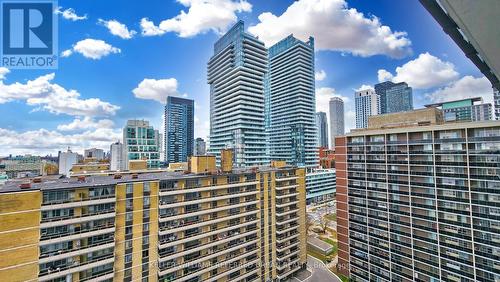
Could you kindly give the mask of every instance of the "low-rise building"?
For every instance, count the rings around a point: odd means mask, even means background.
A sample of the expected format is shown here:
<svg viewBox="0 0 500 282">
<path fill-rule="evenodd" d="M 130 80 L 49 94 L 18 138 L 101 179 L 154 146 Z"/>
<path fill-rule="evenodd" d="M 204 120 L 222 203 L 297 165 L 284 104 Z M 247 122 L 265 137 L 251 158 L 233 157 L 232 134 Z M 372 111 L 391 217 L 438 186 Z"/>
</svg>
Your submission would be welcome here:
<svg viewBox="0 0 500 282">
<path fill-rule="evenodd" d="M 336 190 L 336 174 L 335 169 L 312 169 L 307 171 L 306 176 L 306 204 L 314 204 L 323 203 L 334 199 Z"/>
</svg>

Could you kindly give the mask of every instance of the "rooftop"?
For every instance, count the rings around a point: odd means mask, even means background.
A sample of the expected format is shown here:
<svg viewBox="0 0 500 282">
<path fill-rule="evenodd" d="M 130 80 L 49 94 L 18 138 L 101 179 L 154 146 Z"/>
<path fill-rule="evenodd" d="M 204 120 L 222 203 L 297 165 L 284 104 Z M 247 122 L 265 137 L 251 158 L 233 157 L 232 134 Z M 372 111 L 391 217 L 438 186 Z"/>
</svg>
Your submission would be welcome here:
<svg viewBox="0 0 500 282">
<path fill-rule="evenodd" d="M 471 101 L 473 105 L 474 102 L 481 102 L 481 104 L 483 100 L 482 97 L 475 97 L 473 98 L 460 99 L 458 100 L 446 101 L 438 103 L 429 104 L 425 105 L 426 108 L 435 107 L 439 107 L 444 105 L 442 104 L 458 103 L 456 102 Z"/>
</svg>

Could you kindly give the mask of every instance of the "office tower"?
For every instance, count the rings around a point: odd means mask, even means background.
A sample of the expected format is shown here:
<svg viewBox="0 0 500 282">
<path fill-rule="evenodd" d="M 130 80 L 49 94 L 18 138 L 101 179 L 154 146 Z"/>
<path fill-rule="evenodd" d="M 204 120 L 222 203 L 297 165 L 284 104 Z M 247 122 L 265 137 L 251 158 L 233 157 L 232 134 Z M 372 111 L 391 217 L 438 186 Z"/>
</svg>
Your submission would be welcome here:
<svg viewBox="0 0 500 282">
<path fill-rule="evenodd" d="M 104 154 L 104 150 L 95 148 L 90 148 L 92 149 L 85 149 L 84 152 L 84 158 L 89 159 L 89 158 L 94 159 L 98 161 L 102 160 L 105 158 Z"/>
<path fill-rule="evenodd" d="M 208 75 L 207 79 L 210 86 L 210 138 L 209 153 L 217 156 L 217 163 L 220 163 L 220 150 L 232 147 L 235 151 L 235 165 L 239 167 L 256 166 L 266 163 L 266 140 L 264 124 L 264 91 L 263 79 L 267 66 L 267 51 L 263 43 L 255 37 L 244 31 L 244 23 L 240 20 L 223 36 L 214 45 L 214 53 L 208 63 Z"/>
<path fill-rule="evenodd" d="M 193 155 L 194 123 L 194 102 L 193 100 L 176 97 L 168 96 L 164 114 L 165 130 L 164 139 L 165 161 L 167 163 L 187 162 L 189 156 Z"/>
<path fill-rule="evenodd" d="M 339 270 L 355 281 L 498 281 L 500 277 L 498 270 L 500 246 L 498 206 L 500 181 L 498 167 L 500 156 L 498 149 L 500 145 L 500 121 L 492 121 L 447 123 L 443 121 L 441 112 L 435 109 L 426 109 L 417 111 L 391 115 L 386 124 L 374 122 L 378 126 L 358 131 L 336 139 L 337 204 L 337 219 L 339 246 Z"/>
<path fill-rule="evenodd" d="M 118 142 L 111 144 L 110 149 L 110 155 L 111 153 L 110 162 L 110 170 L 114 171 L 121 170 L 125 170 L 126 168 L 126 160 L 125 147 L 122 143 Z"/>
<path fill-rule="evenodd" d="M 355 99 L 356 121 L 356 128 L 364 128 L 368 127 L 368 117 L 371 116 L 380 114 L 380 96 L 375 93 L 374 89 L 366 89 L 355 92 Z"/>
<path fill-rule="evenodd" d="M 68 148 L 67 152 L 59 152 L 58 161 L 59 170 L 59 174 L 64 175 L 68 177 L 70 173 L 72 166 L 78 162 L 78 154 L 73 152 Z"/>
<path fill-rule="evenodd" d="M 126 169 L 128 169 L 128 162 L 131 160 L 147 160 L 148 168 L 156 168 L 160 166 L 160 155 L 159 151 L 160 145 L 160 137 L 159 132 L 149 125 L 149 121 L 141 120 L 128 120 L 126 126 L 123 130 L 123 139 L 125 148 L 126 160 Z"/>
<path fill-rule="evenodd" d="M 496 15 L 500 14 L 500 3 L 497 1 L 476 1 L 468 0 L 464 1 L 436 0 L 420 0 L 420 2 L 443 28 L 444 31 L 450 36 L 466 55 L 478 68 L 491 83 L 495 94 L 496 92 L 495 105 L 498 120 L 500 117 L 500 99 L 498 91 L 500 88 L 500 62 L 498 59 L 498 47 L 500 44 L 500 32 L 498 28 L 498 23 Z M 476 19 L 482 19 L 480 22 Z"/>
<path fill-rule="evenodd" d="M 412 88 L 407 86 L 409 85 L 405 82 L 395 83 L 388 81 L 379 83 L 374 86 L 376 94 L 380 96 L 380 114 L 393 113 L 413 110 L 413 103 Z"/>
<path fill-rule="evenodd" d="M 327 117 L 325 112 L 317 112 L 316 115 L 316 124 L 318 131 L 318 146 L 320 147 L 327 148 L 329 147 L 328 138 L 328 126 Z"/>
<path fill-rule="evenodd" d="M 306 173 L 306 204 L 310 204 L 314 203 L 317 204 L 326 202 L 331 201 L 335 198 L 336 186 L 336 176 L 335 169 L 312 169 Z"/>
<path fill-rule="evenodd" d="M 432 107 L 441 109 L 443 112 L 445 121 L 477 121 L 492 120 L 492 105 L 488 103 L 483 103 L 482 97 L 477 97 L 473 98 L 470 98 L 439 103 L 429 104 L 424 107 L 430 108 Z"/>
<path fill-rule="evenodd" d="M 337 97 L 332 97 L 329 102 L 330 127 L 330 134 L 331 148 L 334 148 L 334 143 L 335 137 L 340 136 L 345 134 L 344 108 L 344 102 L 341 98 Z"/>
<path fill-rule="evenodd" d="M 0 231 L 0 276 L 3 281 L 241 281 L 285 281 L 306 265 L 305 170 L 291 167 L 269 167 L 258 170 L 236 170 L 230 173 L 220 173 L 210 164 L 211 175 L 204 174 L 201 168 L 215 160 L 213 156 L 204 156 L 192 166 L 199 174 L 189 174 L 159 171 L 143 173 L 123 172 L 107 176 L 85 175 L 69 179 L 39 179 L 30 183 L 6 182 L 0 191 Z"/>
<path fill-rule="evenodd" d="M 317 140 L 317 131 L 315 117 L 315 91 L 314 68 L 314 40 L 311 36 L 307 42 L 303 42 L 290 35 L 268 49 L 268 73 L 265 80 L 265 91 L 267 107 L 266 115 L 269 119 L 266 125 L 266 132 L 268 136 L 269 156 L 271 160 L 284 160 L 290 164 L 309 167 L 318 165 Z"/>
<path fill-rule="evenodd" d="M 193 155 L 197 156 L 201 155 L 205 155 L 206 153 L 206 142 L 201 138 L 196 138 L 194 144 L 194 153 Z"/>
<path fill-rule="evenodd" d="M 500 120 L 500 91 L 497 89 L 493 88 L 494 104 L 495 110 L 494 108 L 495 114 L 495 118 L 498 120 Z"/>
</svg>

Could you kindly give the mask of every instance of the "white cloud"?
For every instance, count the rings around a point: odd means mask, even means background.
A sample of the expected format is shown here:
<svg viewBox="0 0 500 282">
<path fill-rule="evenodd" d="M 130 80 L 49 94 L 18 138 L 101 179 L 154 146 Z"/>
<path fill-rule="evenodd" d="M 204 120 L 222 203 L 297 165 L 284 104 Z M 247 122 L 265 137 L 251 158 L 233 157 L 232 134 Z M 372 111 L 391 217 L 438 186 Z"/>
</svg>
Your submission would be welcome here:
<svg viewBox="0 0 500 282">
<path fill-rule="evenodd" d="M 1 80 L 5 79 L 5 75 L 9 73 L 10 71 L 10 70 L 4 67 L 0 67 L 0 80 Z"/>
<path fill-rule="evenodd" d="M 245 0 L 177 0 L 180 4 L 188 8 L 187 13 L 183 10 L 175 17 L 161 21 L 158 27 L 151 21 L 146 18 L 141 19 L 142 36 L 150 36 L 161 35 L 167 32 L 173 32 L 177 33 L 179 37 L 191 37 L 201 33 L 205 33 L 209 31 L 213 31 L 217 33 L 221 33 L 225 31 L 229 25 L 235 23 L 237 19 L 236 13 L 250 12 L 252 8 L 251 4 Z"/>
<path fill-rule="evenodd" d="M 210 124 L 208 120 L 201 121 L 198 117 L 199 116 L 195 116 L 194 119 L 194 124 L 195 130 L 194 128 L 195 133 L 195 137 L 200 137 L 204 139 L 206 141 L 208 136 L 210 135 Z"/>
<path fill-rule="evenodd" d="M 83 119 L 77 118 L 74 119 L 71 123 L 67 124 L 62 124 L 57 126 L 57 130 L 62 131 L 75 131 L 92 129 L 105 128 L 113 128 L 114 124 L 115 123 L 111 120 L 107 119 L 95 120 L 90 117 L 84 117 Z"/>
<path fill-rule="evenodd" d="M 325 79 L 327 75 L 325 71 L 324 70 L 320 70 L 320 71 L 315 72 L 315 80 L 317 81 L 321 81 Z"/>
<path fill-rule="evenodd" d="M 451 83 L 450 84 L 435 91 L 429 94 L 424 95 L 432 102 L 440 102 L 456 100 L 468 98 L 482 97 L 485 103 L 493 103 L 493 95 L 492 86 L 488 79 L 485 77 L 476 78 L 472 76 L 465 76 L 460 79 Z"/>
<path fill-rule="evenodd" d="M 391 73 L 384 69 L 379 69 L 377 73 L 379 83 L 380 82 L 391 81 L 393 79 L 393 75 Z"/>
<path fill-rule="evenodd" d="M 73 54 L 74 52 L 82 54 L 84 57 L 92 59 L 97 60 L 101 59 L 103 57 L 113 53 L 119 53 L 122 51 L 118 48 L 114 47 L 102 40 L 90 39 L 85 39 L 78 42 L 70 49 L 63 51 L 61 55 L 63 57 L 67 57 Z"/>
<path fill-rule="evenodd" d="M 169 78 L 167 79 L 145 79 L 139 83 L 139 84 L 136 88 L 132 90 L 136 98 L 145 99 L 155 100 L 161 103 L 166 103 L 167 96 L 178 96 L 179 94 L 177 90 L 178 83 L 175 78 Z"/>
<path fill-rule="evenodd" d="M 353 8 L 349 8 L 346 0 L 300 0 L 292 3 L 283 14 L 277 16 L 269 12 L 261 13 L 258 18 L 260 22 L 256 25 L 249 27 L 249 31 L 265 42 L 268 47 L 291 34 L 305 41 L 310 36 L 315 37 L 315 47 L 320 50 L 331 50 L 351 53 L 359 56 L 366 57 L 380 54 L 395 58 L 401 58 L 409 55 L 413 52 L 410 47 L 411 43 L 405 32 L 392 31 L 390 27 L 383 25 L 376 16 L 368 18 L 362 13 Z"/>
<path fill-rule="evenodd" d="M 125 24 L 121 23 L 116 20 L 109 20 L 107 21 L 99 18 L 98 23 L 106 27 L 110 32 L 110 33 L 123 39 L 131 39 L 137 32 L 134 30 L 129 30 L 127 26 Z"/>
<path fill-rule="evenodd" d="M 87 19 L 87 15 L 86 14 L 82 16 L 78 16 L 73 8 L 69 8 L 63 11 L 62 8 L 63 7 L 58 7 L 55 12 L 57 14 L 61 14 L 63 18 L 73 21 L 83 20 Z"/>
<path fill-rule="evenodd" d="M 374 87 L 370 85 L 366 85 L 365 84 L 361 85 L 358 89 L 353 89 L 356 91 L 360 91 L 367 90 L 369 89 L 374 90 Z"/>
<path fill-rule="evenodd" d="M 119 129 L 101 128 L 86 131 L 82 133 L 72 134 L 63 134 L 59 132 L 43 129 L 21 132 L 0 128 L 0 146 L 4 152 L 8 152 L 12 154 L 37 154 L 41 155 L 50 154 L 55 154 L 59 150 L 65 150 L 68 146 L 74 151 L 82 153 L 85 148 L 95 147 L 108 150 L 111 143 L 120 140 L 122 134 Z"/>
<path fill-rule="evenodd" d="M 401 66 L 396 68 L 396 75 L 392 77 L 392 82 L 407 82 L 409 86 L 418 89 L 425 89 L 442 86 L 458 78 L 459 74 L 452 63 L 440 60 L 440 59 L 426 52 L 421 54 L 415 59 L 408 62 Z M 392 73 L 382 69 L 378 71 L 379 81 L 381 73 L 387 77 L 392 76 Z"/>
<path fill-rule="evenodd" d="M 68 90 L 61 86 L 51 82 L 55 77 L 55 73 L 51 73 L 26 82 L 25 84 L 17 82 L 10 84 L 5 84 L 0 80 L 0 104 L 16 100 L 24 100 L 28 105 L 37 106 L 52 113 L 59 114 L 66 114 L 76 116 L 105 116 L 114 115 L 120 107 L 101 100 L 97 98 L 84 99 L 80 99 L 80 94 L 75 90 Z"/>
</svg>

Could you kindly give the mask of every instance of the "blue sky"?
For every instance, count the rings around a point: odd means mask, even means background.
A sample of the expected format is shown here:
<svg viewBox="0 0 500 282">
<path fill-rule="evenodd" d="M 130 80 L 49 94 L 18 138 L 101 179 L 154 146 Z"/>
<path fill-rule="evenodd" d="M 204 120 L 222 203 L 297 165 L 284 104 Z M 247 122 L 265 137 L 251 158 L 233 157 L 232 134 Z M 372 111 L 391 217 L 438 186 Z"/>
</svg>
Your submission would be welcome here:
<svg viewBox="0 0 500 282">
<path fill-rule="evenodd" d="M 471 96 L 484 96 L 486 101 L 491 101 L 491 87 L 487 81 L 421 5 L 417 0 L 396 1 L 390 0 L 301 0 L 296 2 L 280 0 L 177 0 L 148 1 L 147 6 L 141 1 L 69 1 L 59 0 L 59 49 L 61 53 L 58 70 L 12 70 L 0 69 L 0 137 L 0 155 L 32 153 L 37 154 L 55 153 L 69 146 L 78 151 L 94 145 L 108 150 L 110 143 L 119 139 L 126 120 L 136 118 L 149 120 L 155 127 L 161 128 L 163 109 L 162 103 L 167 95 L 186 96 L 196 101 L 195 136 L 205 137 L 208 133 L 209 89 L 206 80 L 206 64 L 212 53 L 214 42 L 238 19 L 245 21 L 246 28 L 269 45 L 291 33 L 304 40 L 309 34 L 316 37 L 317 109 L 325 111 L 328 99 L 334 95 L 343 97 L 346 102 L 346 126 L 350 129 L 354 125 L 353 96 L 355 89 L 371 86 L 381 80 L 407 81 L 414 89 L 414 101 L 416 108 L 428 102 Z"/>
</svg>

